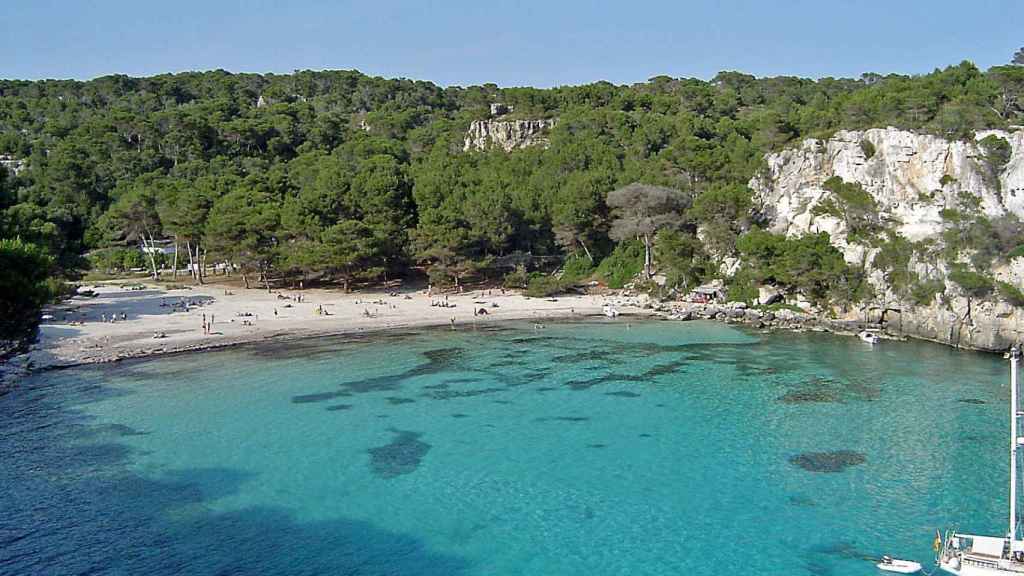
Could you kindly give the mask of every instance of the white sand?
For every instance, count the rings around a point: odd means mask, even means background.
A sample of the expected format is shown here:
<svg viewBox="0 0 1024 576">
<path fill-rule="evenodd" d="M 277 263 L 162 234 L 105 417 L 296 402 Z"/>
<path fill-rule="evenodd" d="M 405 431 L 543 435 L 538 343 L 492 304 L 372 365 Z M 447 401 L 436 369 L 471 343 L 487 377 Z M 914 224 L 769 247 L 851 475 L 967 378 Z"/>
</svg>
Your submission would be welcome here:
<svg viewBox="0 0 1024 576">
<path fill-rule="evenodd" d="M 242 343 L 414 327 L 455 324 L 454 329 L 464 329 L 467 324 L 508 320 L 538 320 L 600 314 L 606 299 L 601 296 L 561 296 L 550 299 L 528 298 L 513 292 L 496 289 L 447 295 L 451 308 L 431 307 L 431 302 L 444 301 L 444 296 L 428 296 L 424 291 L 402 292 L 393 297 L 382 291 L 345 294 L 339 291 L 314 289 L 300 291 L 245 289 L 207 284 L 189 289 L 168 291 L 151 284 L 137 292 L 110 285 L 95 288 L 97 298 L 76 297 L 45 312 L 55 318 L 43 322 L 39 341 L 29 357 L 36 368 L 74 365 L 233 345 Z M 202 330 L 203 316 L 214 321 L 209 335 Z M 488 315 L 474 316 L 473 309 L 486 308 Z M 102 322 L 103 316 L 117 315 L 117 322 Z M 321 304 L 329 316 L 315 313 Z M 625 313 L 642 311 L 618 308 Z M 181 307 L 181 302 L 189 304 L 187 312 Z M 293 299 L 301 293 L 303 302 Z M 166 338 L 153 338 L 161 332 Z"/>
</svg>

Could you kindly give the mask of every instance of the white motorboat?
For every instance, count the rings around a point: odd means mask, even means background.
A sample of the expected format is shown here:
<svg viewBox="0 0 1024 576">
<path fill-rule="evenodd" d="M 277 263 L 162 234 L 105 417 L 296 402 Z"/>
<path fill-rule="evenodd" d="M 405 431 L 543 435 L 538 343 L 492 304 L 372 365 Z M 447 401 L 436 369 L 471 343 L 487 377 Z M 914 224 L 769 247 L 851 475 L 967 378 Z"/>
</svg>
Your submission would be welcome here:
<svg viewBox="0 0 1024 576">
<path fill-rule="evenodd" d="M 878 343 L 880 341 L 880 337 L 876 333 L 866 330 L 857 333 L 858 338 L 865 342 L 873 345 Z"/>
<path fill-rule="evenodd" d="M 947 531 L 945 537 L 936 536 L 935 545 L 938 566 L 945 572 L 958 576 L 1024 576 L 1024 541 L 1021 537 L 1017 515 L 1017 501 L 1018 447 L 1024 444 L 1024 437 L 1018 436 L 1018 420 L 1024 413 L 1019 410 L 1018 365 L 1021 355 L 1020 349 L 1014 345 L 1009 354 L 1011 367 L 1010 386 L 1010 450 L 1008 514 L 1009 518 L 1008 531 L 1005 536 L 983 536 Z"/>
<path fill-rule="evenodd" d="M 619 311 L 610 305 L 605 305 L 603 308 L 604 315 L 610 318 L 615 318 L 619 316 Z"/>
<path fill-rule="evenodd" d="M 906 560 L 896 559 L 887 556 L 883 556 L 882 560 L 876 565 L 880 570 L 897 573 L 912 574 L 921 571 L 922 567 L 920 563 Z"/>
</svg>

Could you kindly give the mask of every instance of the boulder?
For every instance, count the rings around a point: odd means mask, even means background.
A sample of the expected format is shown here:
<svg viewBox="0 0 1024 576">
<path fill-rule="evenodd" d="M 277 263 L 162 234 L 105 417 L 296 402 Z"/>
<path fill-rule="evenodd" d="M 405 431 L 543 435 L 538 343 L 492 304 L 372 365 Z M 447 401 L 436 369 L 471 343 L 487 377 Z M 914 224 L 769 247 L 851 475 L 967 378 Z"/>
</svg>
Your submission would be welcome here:
<svg viewBox="0 0 1024 576">
<path fill-rule="evenodd" d="M 763 305 L 769 305 L 778 302 L 782 300 L 782 293 L 776 288 L 772 286 L 764 285 L 758 288 L 758 304 Z"/>
</svg>

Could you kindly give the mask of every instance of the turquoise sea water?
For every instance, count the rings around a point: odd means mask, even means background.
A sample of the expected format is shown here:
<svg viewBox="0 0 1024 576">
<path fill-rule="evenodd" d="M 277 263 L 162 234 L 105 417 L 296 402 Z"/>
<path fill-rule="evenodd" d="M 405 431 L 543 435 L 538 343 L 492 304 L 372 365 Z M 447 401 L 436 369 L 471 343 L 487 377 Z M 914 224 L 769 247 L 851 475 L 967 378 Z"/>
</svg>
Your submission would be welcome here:
<svg viewBox="0 0 1024 576">
<path fill-rule="evenodd" d="M 853 575 L 878 573 L 868 558 L 886 553 L 930 563 L 933 530 L 959 520 L 961 529 L 1001 533 L 1005 516 L 1007 365 L 1000 359 L 927 344 L 886 342 L 873 349 L 854 339 L 812 333 L 763 335 L 713 323 L 626 323 L 621 321 L 452 331 L 436 330 L 355 340 L 331 339 L 44 373 L 0 399 L 0 574 L 294 575 L 775 574 Z"/>
</svg>

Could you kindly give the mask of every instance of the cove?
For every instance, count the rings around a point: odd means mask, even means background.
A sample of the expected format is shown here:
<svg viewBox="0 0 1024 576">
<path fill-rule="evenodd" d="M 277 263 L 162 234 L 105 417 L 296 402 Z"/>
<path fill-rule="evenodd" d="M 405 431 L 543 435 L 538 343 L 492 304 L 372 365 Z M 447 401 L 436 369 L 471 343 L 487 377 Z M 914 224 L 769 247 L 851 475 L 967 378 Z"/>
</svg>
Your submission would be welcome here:
<svg viewBox="0 0 1024 576">
<path fill-rule="evenodd" d="M 730 565 L 736 574 L 874 574 L 869 558 L 888 553 L 928 563 L 933 529 L 948 524 L 950 510 L 977 523 L 961 530 L 997 533 L 1002 521 L 1003 449 L 1006 368 L 1000 358 L 917 342 L 886 342 L 873 348 L 852 339 L 819 334 L 761 334 L 716 323 L 594 321 L 548 325 L 540 331 L 525 323 L 495 332 L 424 330 L 396 338 L 322 339 L 313 346 L 252 347 L 42 373 L 30 377 L 0 400 L 0 574 L 517 574 L 710 574 Z"/>
</svg>

